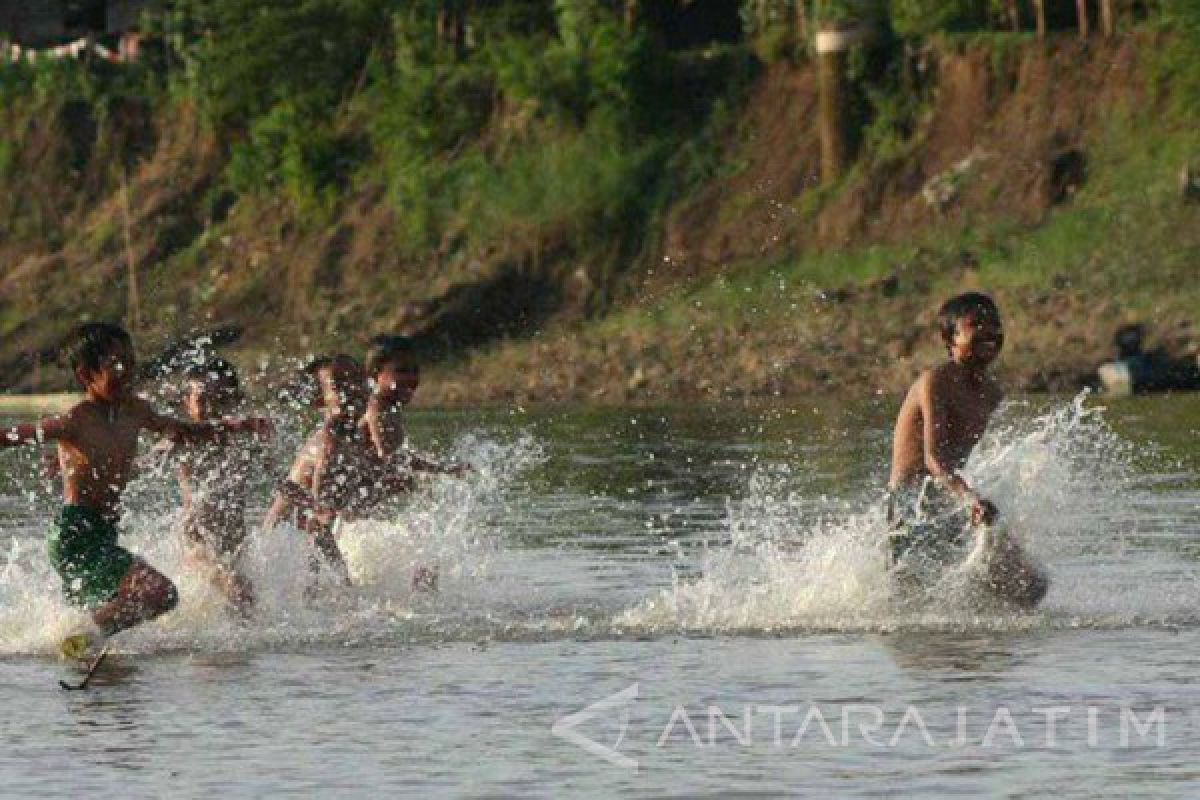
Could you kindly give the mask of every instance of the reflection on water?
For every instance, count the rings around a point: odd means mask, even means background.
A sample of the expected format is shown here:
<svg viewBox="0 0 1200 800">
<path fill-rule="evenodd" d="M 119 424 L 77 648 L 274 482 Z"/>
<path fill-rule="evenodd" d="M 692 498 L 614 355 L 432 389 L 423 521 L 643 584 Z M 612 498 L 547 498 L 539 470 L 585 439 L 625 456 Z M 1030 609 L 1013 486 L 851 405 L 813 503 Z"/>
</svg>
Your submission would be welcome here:
<svg viewBox="0 0 1200 800">
<path fill-rule="evenodd" d="M 924 632 L 912 632 L 905 635 L 884 635 L 877 638 L 891 656 L 896 665 L 907 670 L 940 673 L 943 680 L 959 681 L 979 679 L 1012 668 L 1015 663 L 1015 655 L 1003 636 L 956 633 Z"/>
<path fill-rule="evenodd" d="M 413 437 L 479 467 L 468 481 L 440 481 L 383 520 L 351 526 L 343 542 L 359 586 L 303 603 L 304 558 L 293 532 L 256 537 L 249 556 L 262 607 L 249 625 L 232 618 L 200 577 L 187 573 L 175 529 L 176 492 L 167 476 L 148 471 L 132 489 L 125 524 L 129 546 L 178 579 L 184 602 L 172 616 L 118 638 L 119 651 L 85 693 L 57 690 L 64 669 L 46 657 L 59 630 L 71 622 L 41 548 L 56 500 L 36 478 L 30 453 L 0 454 L 0 677 L 8 710 L 0 725 L 0 779 L 13 794 L 59 794 L 85 787 L 95 796 L 321 794 L 372 796 L 397 790 L 491 796 L 542 794 L 697 796 L 706 793 L 911 795 L 1189 793 L 1200 695 L 1194 691 L 1200 608 L 1200 398 L 1151 398 L 1096 411 L 1097 401 L 1014 402 L 1003 412 L 968 470 L 1050 572 L 1054 584 L 1043 608 L 1029 615 L 977 605 L 949 578 L 920 609 L 897 607 L 879 558 L 877 495 L 885 475 L 891 407 L 820 402 L 777 408 L 648 409 L 414 414 Z M 617 719 L 588 719 L 585 732 L 639 761 L 638 773 L 625 772 L 550 731 L 555 720 L 637 683 L 624 730 Z M 841 735 L 840 715 L 853 704 L 877 706 L 890 736 L 910 705 L 920 709 L 934 745 L 904 730 L 893 747 Z M 1165 745 L 1120 746 L 1120 713 L 1127 705 L 1168 708 Z M 811 733 L 790 744 L 803 715 L 788 717 L 786 743 L 775 746 L 772 717 L 756 707 L 811 707 L 827 715 L 836 746 Z M 744 746 L 731 736 L 708 745 L 710 705 L 757 726 Z M 438 564 L 443 588 L 436 596 L 411 592 L 411 571 L 418 562 Z M 1009 709 L 1023 742 L 981 743 L 1000 707 Z M 1071 707 L 1058 745 L 1046 747 L 1038 707 Z M 682 727 L 656 745 L 677 708 L 693 713 L 701 748 Z M 1089 745 L 1085 708 L 1097 708 L 1101 742 Z M 304 428 L 284 426 L 278 462 Z M 971 736 L 955 747 L 960 707 Z"/>
</svg>

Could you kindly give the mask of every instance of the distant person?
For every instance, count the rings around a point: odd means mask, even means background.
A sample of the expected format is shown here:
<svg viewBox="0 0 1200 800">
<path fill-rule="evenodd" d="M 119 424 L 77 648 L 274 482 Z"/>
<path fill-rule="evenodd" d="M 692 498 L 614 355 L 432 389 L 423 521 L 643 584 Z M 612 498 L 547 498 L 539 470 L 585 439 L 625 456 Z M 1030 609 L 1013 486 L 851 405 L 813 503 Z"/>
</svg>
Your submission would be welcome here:
<svg viewBox="0 0 1200 800">
<path fill-rule="evenodd" d="M 1114 336 L 1116 359 L 1099 366 L 1096 373 L 1100 385 L 1110 394 L 1121 395 L 1179 390 L 1200 390 L 1200 370 L 1195 359 L 1188 357 L 1174 357 L 1165 346 L 1160 346 L 1151 351 L 1145 351 L 1143 343 L 1145 331 L 1141 324 L 1130 324 L 1119 327 Z"/>
<path fill-rule="evenodd" d="M 91 322 L 78 328 L 70 338 L 65 357 L 87 397 L 64 414 L 11 428 L 0 440 L 5 446 L 56 441 L 62 473 L 64 504 L 48 542 L 49 555 L 69 601 L 90 611 L 90 626 L 65 638 L 59 646 L 65 658 L 82 658 L 102 646 L 104 638 L 170 611 L 178 602 L 177 590 L 169 579 L 117 543 L 122 494 L 131 476 L 139 435 L 144 429 L 167 437 L 178 443 L 220 442 L 235 434 L 267 435 L 272 427 L 263 419 L 186 422 L 161 415 L 132 391 L 136 365 L 132 339 L 120 326 Z"/>
<path fill-rule="evenodd" d="M 247 485 L 252 472 L 262 468 L 263 451 L 259 448 L 233 447 L 227 442 L 181 443 L 167 440 L 158 450 L 175 463 L 183 498 L 183 534 L 190 561 L 205 571 L 213 584 L 238 612 L 248 613 L 254 601 L 253 587 L 242 566 L 247 535 L 246 519 Z M 235 367 L 223 359 L 212 358 L 204 363 L 194 365 L 186 371 L 183 389 L 183 407 L 188 418 L 197 423 L 223 419 L 237 409 L 243 397 Z"/>
<path fill-rule="evenodd" d="M 1002 391 L 987 371 L 1003 347 L 1004 335 L 998 309 L 990 296 L 969 292 L 948 300 L 938 312 L 938 327 L 949 357 L 944 364 L 924 372 L 909 390 L 895 424 L 891 473 L 888 486 L 889 564 L 899 576 L 915 580 L 967 558 L 972 527 L 988 529 L 999 516 L 994 504 L 974 490 L 960 473 L 1001 400 Z M 1030 564 L 1013 539 L 992 537 L 988 577 L 994 591 L 1017 605 L 1031 607 L 1040 602 L 1047 589 L 1046 579 Z"/>
</svg>

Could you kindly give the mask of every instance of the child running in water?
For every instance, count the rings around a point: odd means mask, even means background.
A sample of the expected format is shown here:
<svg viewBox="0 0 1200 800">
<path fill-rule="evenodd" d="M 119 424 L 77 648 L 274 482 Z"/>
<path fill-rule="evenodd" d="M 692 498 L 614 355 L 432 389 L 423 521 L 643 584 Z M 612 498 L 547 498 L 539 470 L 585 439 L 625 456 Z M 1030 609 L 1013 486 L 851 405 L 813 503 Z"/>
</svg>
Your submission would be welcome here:
<svg viewBox="0 0 1200 800">
<path fill-rule="evenodd" d="M 412 486 L 408 479 L 394 470 L 377 455 L 360 423 L 367 403 L 364 373 L 358 362 L 345 354 L 314 360 L 304 371 L 316 381 L 316 398 L 323 416 L 322 424 L 301 447 L 264 523 L 264 528 L 272 529 L 291 508 L 295 511 L 298 526 L 309 535 L 311 579 L 307 593 L 311 597 L 315 594 L 321 559 L 332 568 L 344 585 L 351 585 L 350 574 L 336 539 L 338 522 L 346 516 L 361 513 L 381 501 L 386 495 L 406 491 Z"/>
<path fill-rule="evenodd" d="M 442 464 L 416 454 L 409 448 L 403 420 L 403 410 L 412 399 L 419 385 L 419 367 L 414 346 L 409 338 L 395 335 L 379 335 L 371 340 L 366 360 L 367 373 L 371 389 L 371 395 L 361 423 L 380 458 L 397 468 L 412 472 L 461 476 L 472 469 L 467 464 Z M 419 565 L 415 568 L 412 583 L 414 588 L 427 591 L 437 590 L 438 572 L 436 567 Z"/>
<path fill-rule="evenodd" d="M 891 475 L 888 488 L 889 563 L 899 574 L 916 579 L 966 558 L 971 528 L 977 526 L 985 537 L 999 514 L 993 503 L 980 495 L 960 474 L 1001 400 L 1003 392 L 987 371 L 1002 349 L 1004 338 L 999 312 L 992 298 L 979 293 L 967 293 L 948 300 L 938 312 L 938 326 L 949 356 L 948 362 L 923 373 L 909 390 L 895 424 Z M 1014 540 L 1006 536 L 1003 541 L 986 541 L 989 585 L 1004 599 L 1030 608 L 1042 600 L 1048 586 L 1045 577 L 1030 563 Z"/>
<path fill-rule="evenodd" d="M 213 441 L 191 444 L 167 440 L 159 448 L 175 462 L 183 499 L 183 534 L 190 561 L 205 571 L 213 584 L 240 613 L 247 614 L 254 602 L 253 586 L 240 567 L 247 534 L 245 519 L 247 484 L 251 471 L 259 467 L 263 454 L 260 448 L 231 447 L 228 442 Z M 183 392 L 183 407 L 188 418 L 197 423 L 223 419 L 237 408 L 243 398 L 234 366 L 222 359 L 214 358 L 205 363 L 193 365 L 186 371 Z"/>
<path fill-rule="evenodd" d="M 179 599 L 171 580 L 117 543 L 122 494 L 131 476 L 140 433 L 145 429 L 181 443 L 218 442 L 233 434 L 269 435 L 271 424 L 264 419 L 229 420 L 213 423 L 187 422 L 163 416 L 132 391 L 136 365 L 132 337 L 117 325 L 90 322 L 74 331 L 65 356 L 87 398 L 62 415 L 10 428 L 0 440 L 0 446 L 56 441 L 61 467 L 64 505 L 48 542 L 49 555 L 69 601 L 90 611 L 91 627 L 66 637 L 59 647 L 67 658 L 81 658 L 100 646 L 106 637 L 172 610 Z"/>
</svg>

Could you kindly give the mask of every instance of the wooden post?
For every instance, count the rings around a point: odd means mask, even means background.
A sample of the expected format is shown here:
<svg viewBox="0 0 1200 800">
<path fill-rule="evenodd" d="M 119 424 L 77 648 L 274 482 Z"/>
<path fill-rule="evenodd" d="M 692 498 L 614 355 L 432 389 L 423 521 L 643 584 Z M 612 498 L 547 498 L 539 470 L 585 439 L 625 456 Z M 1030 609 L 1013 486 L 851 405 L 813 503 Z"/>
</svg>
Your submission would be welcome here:
<svg viewBox="0 0 1200 800">
<path fill-rule="evenodd" d="M 806 4 L 807 0 L 795 0 L 795 8 L 794 21 L 796 42 L 801 46 L 808 41 L 809 33 L 809 27 L 806 9 Z"/>
<path fill-rule="evenodd" d="M 1101 27 L 1105 38 L 1111 38 L 1115 35 L 1116 19 L 1114 4 L 1115 0 L 1100 0 Z"/>
<path fill-rule="evenodd" d="M 1033 0 L 1035 13 L 1036 33 L 1038 40 L 1045 40 L 1047 30 L 1045 10 L 1045 0 Z"/>
<path fill-rule="evenodd" d="M 625 4 L 624 13 L 625 26 L 628 33 L 632 34 L 636 30 L 638 19 L 638 0 L 626 0 Z"/>
<path fill-rule="evenodd" d="M 828 184 L 840 178 L 850 160 L 854 146 L 854 122 L 852 118 L 849 79 L 847 73 L 848 51 L 867 37 L 866 28 L 844 30 L 832 25 L 817 33 L 816 40 L 819 102 L 818 107 L 818 124 L 821 149 L 821 175 L 823 183 Z"/>
<path fill-rule="evenodd" d="M 1080 39 L 1087 39 L 1090 33 L 1087 0 L 1076 0 L 1079 30 Z"/>
</svg>

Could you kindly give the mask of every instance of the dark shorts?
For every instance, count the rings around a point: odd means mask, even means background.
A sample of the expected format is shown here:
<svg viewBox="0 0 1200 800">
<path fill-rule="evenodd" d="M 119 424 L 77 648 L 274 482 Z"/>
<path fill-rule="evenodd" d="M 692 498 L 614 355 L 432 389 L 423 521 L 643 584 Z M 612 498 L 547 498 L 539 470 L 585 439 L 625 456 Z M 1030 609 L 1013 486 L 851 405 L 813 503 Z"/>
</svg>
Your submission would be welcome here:
<svg viewBox="0 0 1200 800">
<path fill-rule="evenodd" d="M 114 524 L 94 509 L 84 506 L 68 505 L 63 507 L 48 540 L 48 552 L 52 565 L 63 581 L 63 592 L 71 603 L 85 607 L 95 607 L 115 598 L 122 580 L 136 560 L 133 555 L 117 544 L 118 532 Z"/>
<path fill-rule="evenodd" d="M 888 525 L 887 548 L 890 568 L 902 563 L 922 567 L 944 567 L 962 560 L 967 556 L 971 530 L 969 513 L 960 503 L 932 480 L 928 478 L 918 485 L 889 490 L 885 497 L 885 508 Z"/>
</svg>

